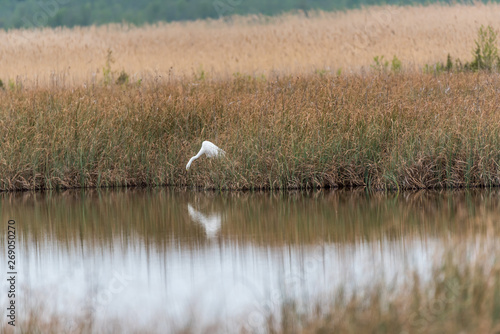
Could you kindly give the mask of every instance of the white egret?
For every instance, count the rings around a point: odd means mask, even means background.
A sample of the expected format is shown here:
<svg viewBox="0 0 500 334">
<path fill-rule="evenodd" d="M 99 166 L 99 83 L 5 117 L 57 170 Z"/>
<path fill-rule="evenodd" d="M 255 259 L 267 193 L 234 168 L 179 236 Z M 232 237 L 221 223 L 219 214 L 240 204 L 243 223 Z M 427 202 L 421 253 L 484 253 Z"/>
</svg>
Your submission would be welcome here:
<svg viewBox="0 0 500 334">
<path fill-rule="evenodd" d="M 194 156 L 190 159 L 186 166 L 186 170 L 190 170 L 189 169 L 193 161 L 197 159 L 204 154 L 205 154 L 210 158 L 216 157 L 223 156 L 225 155 L 225 151 L 221 149 L 211 142 L 207 141 L 203 141 L 202 146 L 199 152 Z"/>
</svg>

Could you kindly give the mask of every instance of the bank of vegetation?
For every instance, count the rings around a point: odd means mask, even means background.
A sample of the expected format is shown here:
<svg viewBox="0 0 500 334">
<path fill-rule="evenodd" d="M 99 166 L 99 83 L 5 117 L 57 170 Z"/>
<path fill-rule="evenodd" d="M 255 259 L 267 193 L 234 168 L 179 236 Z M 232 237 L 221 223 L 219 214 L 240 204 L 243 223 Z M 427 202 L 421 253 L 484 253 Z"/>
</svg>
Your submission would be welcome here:
<svg viewBox="0 0 500 334">
<path fill-rule="evenodd" d="M 219 67 L 177 71 L 171 66 L 168 71 L 132 72 L 124 65 L 128 63 L 143 66 L 142 54 L 108 48 L 98 68 L 75 76 L 71 66 L 61 71 L 38 72 L 60 56 L 40 47 L 35 43 L 47 43 L 78 65 L 85 66 L 89 48 L 95 41 L 90 36 L 106 33 L 102 29 L 49 31 L 46 39 L 23 36 L 35 42 L 26 44 L 15 31 L 7 35 L 3 73 L 32 72 L 0 79 L 0 130 L 4 138 L 0 150 L 0 190 L 57 189 L 89 187 L 142 186 L 168 186 L 236 190 L 335 187 L 365 187 L 382 190 L 393 189 L 448 188 L 500 185 L 500 117 L 498 107 L 499 70 L 500 66 L 496 27 L 484 25 L 474 32 L 474 42 L 466 55 L 461 52 L 416 66 L 411 66 L 397 55 L 375 54 L 368 65 L 345 71 L 341 68 L 317 67 L 303 53 L 288 70 L 273 69 L 277 60 L 262 63 L 263 72 L 239 71 L 228 62 L 213 57 L 201 58 L 217 62 Z M 314 19 L 294 16 L 281 18 L 268 23 L 242 21 L 232 30 L 220 22 L 211 27 L 221 34 L 217 38 L 220 47 L 205 47 L 209 55 L 220 49 L 238 64 L 241 49 L 221 37 L 235 38 L 250 30 L 259 29 L 276 38 L 275 29 L 294 32 L 286 22 L 302 22 L 307 33 L 313 33 L 332 18 L 325 14 Z M 226 157 L 219 159 L 200 158 L 187 173 L 185 164 L 199 149 L 203 140 L 210 140 L 227 152 Z M 128 36 L 138 43 L 137 35 L 149 46 L 146 31 L 161 32 L 163 28 L 134 29 L 128 32 L 110 30 L 109 35 L 125 44 Z M 210 27 L 198 23 L 188 26 L 170 26 L 190 41 L 194 31 L 202 32 Z M 186 60 L 185 68 L 197 60 L 187 42 L 179 44 L 177 60 Z M 415 17 L 430 9 L 417 10 L 405 8 L 390 20 L 394 28 L 401 25 L 396 17 Z M 303 40 L 290 37 L 293 53 L 285 52 L 284 59 L 307 49 Z M 429 7 L 440 13 L 462 15 L 459 7 Z M 80 37 L 89 42 L 78 58 L 77 42 Z M 356 22 L 362 16 L 356 12 L 337 17 L 342 20 L 351 16 Z M 471 7 L 479 18 L 486 13 L 480 7 Z M 259 58 L 250 55 L 249 64 L 260 65 Z M 393 29 L 378 21 L 377 29 Z M 329 41 L 326 35 L 310 43 Z M 157 43 L 155 55 L 166 49 Z M 250 45 L 257 41 L 253 35 L 246 40 Z M 388 13 L 396 13 L 396 8 L 387 8 Z M 326 47 L 320 54 L 329 55 Z M 499 6 L 489 4 L 491 11 Z M 118 58 L 126 61 L 118 66 Z M 71 43 L 60 43 L 69 38 Z"/>
<path fill-rule="evenodd" d="M 0 190 L 125 186 L 183 186 L 222 189 L 257 189 L 365 186 L 374 189 L 444 188 L 500 185 L 500 118 L 498 91 L 499 75 L 486 72 L 443 73 L 439 75 L 412 72 L 398 73 L 381 73 L 347 75 L 321 74 L 267 78 L 240 76 L 224 81 L 190 80 L 157 81 L 64 89 L 39 88 L 34 90 L 5 89 L 0 100 L 0 130 L 4 139 L 0 148 Z M 199 158 L 188 173 L 185 164 L 199 149 L 203 140 L 211 140 L 228 152 L 223 159 Z"/>
</svg>

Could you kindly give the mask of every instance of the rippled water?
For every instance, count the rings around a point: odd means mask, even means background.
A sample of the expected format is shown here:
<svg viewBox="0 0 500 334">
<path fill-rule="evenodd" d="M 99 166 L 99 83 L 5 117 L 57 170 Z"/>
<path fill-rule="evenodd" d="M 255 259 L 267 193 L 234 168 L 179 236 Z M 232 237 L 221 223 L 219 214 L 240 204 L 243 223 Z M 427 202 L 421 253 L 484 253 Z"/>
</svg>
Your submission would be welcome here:
<svg viewBox="0 0 500 334">
<path fill-rule="evenodd" d="M 305 306 L 330 300 L 339 287 L 352 291 L 380 280 L 397 286 L 413 270 L 424 275 L 452 242 L 472 242 L 477 235 L 496 237 L 495 224 L 500 216 L 499 191 L 475 191 L 396 193 L 368 193 L 361 191 L 322 191 L 311 193 L 207 193 L 133 189 L 117 191 L 74 191 L 59 193 L 32 193 L 4 194 L 0 196 L 1 238 L 1 254 L 5 254 L 7 221 L 15 218 L 17 229 L 17 255 L 19 318 L 27 317 L 34 309 L 46 316 L 56 314 L 65 319 L 91 315 L 97 323 L 131 323 L 127 328 L 147 328 L 161 333 L 191 323 L 195 330 L 216 323 L 231 331 L 241 326 L 256 331 L 263 326 L 266 316 L 290 298 Z M 0 268 L 7 268 L 6 255 L 0 257 Z M 70 331 L 77 325 L 68 319 L 64 325 Z"/>
</svg>

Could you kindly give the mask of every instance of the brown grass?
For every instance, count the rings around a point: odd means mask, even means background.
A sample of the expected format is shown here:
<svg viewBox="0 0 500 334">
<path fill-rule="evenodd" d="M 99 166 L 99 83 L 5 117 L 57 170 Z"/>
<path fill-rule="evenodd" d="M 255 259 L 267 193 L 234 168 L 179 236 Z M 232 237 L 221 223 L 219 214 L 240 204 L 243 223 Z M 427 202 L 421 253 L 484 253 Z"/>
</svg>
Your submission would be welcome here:
<svg viewBox="0 0 500 334">
<path fill-rule="evenodd" d="M 7 83 L 9 79 L 23 82 L 24 86 L 69 86 L 94 83 L 101 80 L 106 61 L 107 49 L 111 50 L 116 61 L 111 68 L 116 71 L 124 70 L 131 75 L 131 80 L 147 79 L 160 75 L 164 77 L 201 75 L 202 71 L 208 77 L 227 77 L 239 72 L 252 75 L 303 74 L 325 69 L 349 71 L 369 67 L 375 55 L 385 55 L 386 59 L 397 55 L 407 69 L 421 68 L 425 64 L 445 60 L 448 53 L 463 60 L 469 60 L 479 26 L 484 23 L 500 30 L 500 4 L 477 5 L 471 6 L 460 5 L 448 6 L 435 5 L 424 7 L 378 7 L 334 13 L 317 13 L 306 17 L 302 15 L 285 15 L 273 18 L 254 16 L 233 18 L 228 21 L 203 21 L 163 24 L 138 28 L 120 25 L 70 29 L 45 29 L 34 31 L 13 30 L 8 32 L 0 31 L 0 79 Z"/>
<path fill-rule="evenodd" d="M 375 74 L 342 76 L 328 75 L 313 75 L 265 80 L 244 76 L 222 81 L 161 79 L 137 85 L 119 86 L 114 85 L 71 89 L 17 89 L 0 92 L 0 130 L 4 138 L 0 150 L 0 190 L 147 185 L 168 185 L 226 189 L 250 189 L 361 186 L 377 189 L 400 188 L 432 188 L 500 185 L 499 150 L 500 141 L 499 78 L 496 74 L 453 73 L 435 76 L 409 72 L 398 75 Z M 187 173 L 184 165 L 199 150 L 202 140 L 211 140 L 227 151 L 226 158 L 212 160 L 202 156 Z"/>
</svg>

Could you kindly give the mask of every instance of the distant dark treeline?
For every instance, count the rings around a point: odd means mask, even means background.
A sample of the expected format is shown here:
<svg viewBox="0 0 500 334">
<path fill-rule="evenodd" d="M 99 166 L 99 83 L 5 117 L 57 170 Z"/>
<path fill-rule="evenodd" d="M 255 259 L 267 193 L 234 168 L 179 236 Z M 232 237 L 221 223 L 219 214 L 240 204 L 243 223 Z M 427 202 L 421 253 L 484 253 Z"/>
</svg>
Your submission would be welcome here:
<svg viewBox="0 0 500 334">
<path fill-rule="evenodd" d="M 142 1 L 120 0 L 0 0 L 0 28 L 41 27 L 48 26 L 52 27 L 61 26 L 83 26 L 116 22 L 126 22 L 138 25 L 163 21 L 173 21 L 212 18 L 236 14 L 258 14 L 273 15 L 295 10 L 301 10 L 305 11 L 319 9 L 328 11 L 355 8 L 365 5 L 390 4 L 425 4 L 433 1 L 423 0 L 317 0 L 169 0 L 146 0 Z"/>
</svg>

